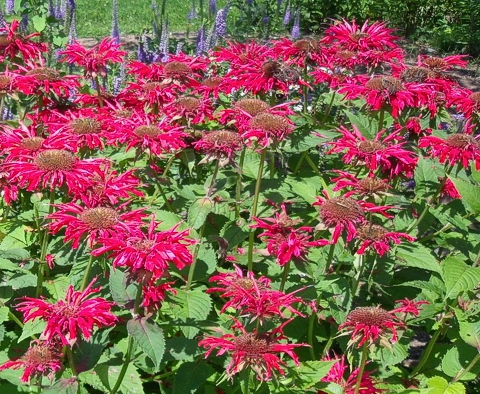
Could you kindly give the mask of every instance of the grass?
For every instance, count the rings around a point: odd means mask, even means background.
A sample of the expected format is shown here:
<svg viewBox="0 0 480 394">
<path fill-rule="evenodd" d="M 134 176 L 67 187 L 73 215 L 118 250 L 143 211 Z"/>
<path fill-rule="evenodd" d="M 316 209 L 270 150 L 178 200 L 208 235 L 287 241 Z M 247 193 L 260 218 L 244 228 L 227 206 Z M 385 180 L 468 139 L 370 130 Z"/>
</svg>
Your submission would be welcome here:
<svg viewBox="0 0 480 394">
<path fill-rule="evenodd" d="M 87 37 L 102 38 L 111 34 L 112 18 L 112 0 L 77 0 L 77 29 L 79 37 Z M 136 0 L 132 1 L 124 0 L 119 0 L 119 26 L 121 35 L 132 34 L 140 35 L 143 29 L 152 30 L 153 12 L 151 8 L 151 0 Z M 191 8 L 192 4 L 190 0 L 166 0 L 166 14 L 168 18 L 170 28 L 169 32 L 180 32 L 187 30 L 187 16 Z M 193 30 L 199 28 L 199 22 L 194 23 L 189 27 Z M 219 8 L 226 1 L 219 1 Z M 156 1 L 160 8 L 161 0 Z M 208 0 L 203 2 L 208 4 Z"/>
</svg>

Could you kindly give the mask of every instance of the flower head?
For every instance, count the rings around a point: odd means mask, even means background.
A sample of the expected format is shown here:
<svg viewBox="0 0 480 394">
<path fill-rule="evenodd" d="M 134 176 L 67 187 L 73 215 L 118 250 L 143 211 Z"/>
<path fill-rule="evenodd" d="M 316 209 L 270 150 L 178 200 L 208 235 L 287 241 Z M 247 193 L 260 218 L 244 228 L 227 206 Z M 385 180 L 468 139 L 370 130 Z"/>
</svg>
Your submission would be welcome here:
<svg viewBox="0 0 480 394">
<path fill-rule="evenodd" d="M 390 250 L 390 243 L 400 244 L 402 238 L 411 242 L 415 241 L 415 238 L 405 233 L 399 233 L 391 231 L 380 225 L 366 223 L 357 229 L 357 238 L 360 245 L 357 251 L 357 254 L 363 254 L 368 249 L 374 249 L 380 257 Z"/>
<path fill-rule="evenodd" d="M 100 292 L 100 288 L 91 288 L 96 281 L 96 277 L 83 291 L 75 291 L 72 285 L 69 286 L 64 300 L 60 300 L 53 304 L 41 299 L 26 297 L 17 305 L 17 309 L 24 313 L 24 322 L 39 318 L 45 321 L 46 325 L 43 335 L 49 340 L 59 337 L 63 345 L 68 345 L 72 347 L 78 338 L 82 336 L 87 340 L 91 337 L 94 326 L 98 328 L 114 325 L 118 318 L 112 314 L 110 310 L 113 303 L 107 301 L 102 297 L 91 298 L 92 294 Z"/>
<path fill-rule="evenodd" d="M 6 362 L 0 366 L 0 371 L 8 368 L 17 369 L 25 369 L 21 379 L 22 382 L 28 382 L 32 377 L 35 378 L 43 376 L 47 376 L 52 380 L 53 380 L 55 373 L 62 368 L 62 353 L 54 341 L 45 341 L 35 340 L 31 342 L 25 354 L 17 360 L 11 360 Z"/>
<path fill-rule="evenodd" d="M 217 130 L 207 133 L 198 141 L 193 144 L 196 150 L 205 152 L 206 156 L 200 163 L 211 161 L 216 159 L 220 160 L 221 165 L 225 165 L 232 162 L 236 152 L 240 151 L 243 148 L 244 144 L 242 137 L 237 133 L 229 130 Z"/>
<path fill-rule="evenodd" d="M 47 51 L 47 44 L 33 41 L 32 38 L 41 36 L 39 32 L 25 36 L 18 31 L 20 27 L 20 22 L 17 20 L 13 20 L 10 25 L 4 24 L 0 29 L 0 59 L 8 58 L 12 61 L 18 53 L 21 53 L 24 60 L 34 59 L 38 58 Z"/>
<path fill-rule="evenodd" d="M 208 357 L 215 348 L 220 348 L 217 352 L 217 356 L 227 353 L 232 356 L 226 370 L 227 376 L 231 378 L 236 374 L 247 368 L 251 368 L 255 373 L 258 380 L 266 381 L 272 379 L 274 373 L 276 372 L 283 376 L 286 372 L 281 368 L 287 364 L 278 355 L 284 353 L 294 360 L 296 365 L 299 365 L 298 357 L 293 350 L 296 347 L 308 345 L 303 344 L 295 344 L 283 343 L 287 339 L 283 334 L 283 328 L 288 321 L 270 332 L 259 333 L 255 330 L 252 332 L 247 332 L 245 328 L 240 322 L 236 321 L 232 327 L 233 333 L 225 334 L 220 337 L 206 337 L 199 342 L 199 345 L 207 349 L 205 357 Z"/>
</svg>

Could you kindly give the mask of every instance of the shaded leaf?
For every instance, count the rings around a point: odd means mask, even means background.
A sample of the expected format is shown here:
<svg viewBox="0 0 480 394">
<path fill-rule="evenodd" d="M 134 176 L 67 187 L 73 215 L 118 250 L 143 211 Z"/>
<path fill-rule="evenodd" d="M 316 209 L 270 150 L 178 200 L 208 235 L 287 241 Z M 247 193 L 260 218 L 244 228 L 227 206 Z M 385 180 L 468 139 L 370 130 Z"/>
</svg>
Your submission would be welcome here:
<svg viewBox="0 0 480 394">
<path fill-rule="evenodd" d="M 43 332 L 46 326 L 46 322 L 40 319 L 35 319 L 34 321 L 30 320 L 24 324 L 23 330 L 22 331 L 22 335 L 18 339 L 18 343 L 34 335 L 35 335 L 39 334 Z"/>
<path fill-rule="evenodd" d="M 122 368 L 122 364 L 120 360 L 113 360 L 109 362 L 100 364 L 94 369 L 102 385 L 110 392 L 117 382 L 120 372 Z M 126 394 L 143 394 L 144 392 L 141 378 L 133 363 L 130 363 L 127 368 L 126 372 L 119 389 L 119 393 Z"/>
<path fill-rule="evenodd" d="M 175 381 L 173 389 L 173 394 L 184 394 L 195 393 L 200 386 L 204 384 L 208 377 L 209 377 L 215 372 L 214 369 L 204 362 L 188 362 L 182 364 L 175 374 Z"/>
<path fill-rule="evenodd" d="M 475 347 L 480 353 L 480 321 L 475 322 L 471 323 L 471 322 L 460 321 L 460 335 L 463 340 L 468 344 Z"/>
<path fill-rule="evenodd" d="M 77 378 L 61 378 L 56 383 L 49 387 L 42 389 L 42 393 L 47 394 L 76 394 L 78 391 L 78 383 Z"/>
<path fill-rule="evenodd" d="M 149 320 L 145 317 L 130 319 L 127 323 L 127 330 L 130 336 L 132 336 L 134 340 L 153 362 L 158 370 L 165 351 L 165 342 L 163 330 L 153 322 Z"/>
<path fill-rule="evenodd" d="M 124 306 L 127 308 L 133 308 L 134 301 L 136 297 L 137 289 L 136 285 L 133 283 L 127 284 L 127 280 L 125 272 L 117 268 L 110 268 L 109 286 L 112 298 L 119 306 Z"/>
<path fill-rule="evenodd" d="M 185 336 L 190 339 L 194 338 L 198 331 L 197 325 L 196 321 L 201 321 L 206 319 L 211 309 L 211 300 L 209 295 L 203 291 L 199 290 L 179 290 L 177 295 L 172 297 L 173 303 L 173 307 L 172 307 L 175 317 L 186 322 L 190 326 L 185 326 L 181 328 Z"/>
</svg>

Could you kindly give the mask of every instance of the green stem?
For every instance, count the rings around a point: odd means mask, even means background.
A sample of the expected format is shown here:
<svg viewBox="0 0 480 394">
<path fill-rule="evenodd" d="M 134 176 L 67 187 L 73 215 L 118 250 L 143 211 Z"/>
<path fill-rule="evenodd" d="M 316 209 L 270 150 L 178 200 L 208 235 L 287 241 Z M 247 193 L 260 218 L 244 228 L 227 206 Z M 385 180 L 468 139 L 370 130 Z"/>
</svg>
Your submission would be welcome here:
<svg viewBox="0 0 480 394">
<path fill-rule="evenodd" d="M 315 320 L 316 316 L 315 312 L 312 311 L 312 313 L 309 318 L 308 327 L 308 343 L 310 346 L 309 352 L 312 360 L 315 360 L 315 357 L 313 343 L 313 336 Z"/>
<path fill-rule="evenodd" d="M 250 219 L 256 216 L 257 212 L 260 189 L 263 172 L 264 165 L 266 154 L 266 149 L 263 149 L 261 153 L 259 168 L 257 176 L 256 185 L 255 187 L 254 198 L 251 211 Z M 253 272 L 253 251 L 255 232 L 254 230 L 251 230 L 249 236 L 248 259 L 248 270 Z"/>
<path fill-rule="evenodd" d="M 469 364 L 466 368 L 461 370 L 452 380 L 450 383 L 451 384 L 452 384 L 459 380 L 474 367 L 477 362 L 480 361 L 480 354 L 477 354 L 475 357 Z"/>
<path fill-rule="evenodd" d="M 109 394 L 115 394 L 119 389 L 124 378 L 132 357 L 134 345 L 133 337 L 129 335 L 128 339 L 127 350 L 125 355 L 125 359 L 118 377 L 117 381 L 115 385 Z M 140 283 L 137 288 L 137 292 L 134 307 L 134 318 L 136 318 L 138 314 L 139 308 L 142 298 L 142 288 Z"/>
<path fill-rule="evenodd" d="M 440 194 L 448 179 L 448 176 L 451 172 L 454 166 L 452 164 L 445 172 L 445 176 L 444 178 L 435 192 L 430 201 L 434 203 L 439 194 Z M 416 221 L 407 229 L 406 233 L 410 233 L 413 229 L 418 227 L 428 213 L 430 209 L 430 206 L 427 202 L 424 209 Z"/>
<path fill-rule="evenodd" d="M 328 274 L 328 272 L 330 269 L 331 264 L 332 264 L 334 252 L 335 250 L 335 244 L 331 244 L 329 251 L 329 252 L 325 269 L 325 274 Z"/>
<path fill-rule="evenodd" d="M 412 378 L 418 374 L 419 372 L 423 367 L 427 361 L 441 332 L 441 328 L 444 324 L 442 322 L 440 329 L 439 327 L 430 340 L 425 350 L 422 354 L 421 359 L 412 372 L 408 377 Z"/>
<path fill-rule="evenodd" d="M 322 356 L 326 356 L 328 353 L 333 343 L 335 337 L 332 337 L 332 335 L 329 339 L 322 352 Z"/>
<path fill-rule="evenodd" d="M 354 281 L 352 288 L 352 297 L 355 297 L 360 281 L 364 268 L 364 255 L 359 255 L 360 264 L 359 265 L 359 269 Z"/>
<path fill-rule="evenodd" d="M 100 108 L 103 108 L 104 105 L 101 92 L 99 80 L 98 76 L 97 74 L 94 78 L 95 83 L 96 87 L 97 96 Z"/>
<path fill-rule="evenodd" d="M 219 160 L 216 160 L 216 162 L 212 176 L 211 182 L 206 194 L 206 197 L 210 197 L 214 192 L 214 187 L 215 183 L 218 173 L 220 165 L 220 164 Z"/>
<path fill-rule="evenodd" d="M 8 312 L 9 319 L 15 322 L 19 327 L 23 329 L 24 325 L 9 309 Z M 0 300 L 0 306 L 9 308 L 8 307 L 4 302 Z"/>
<path fill-rule="evenodd" d="M 175 209 L 174 208 L 168 200 L 160 183 L 159 181 L 157 184 L 159 192 L 162 197 L 164 201 L 165 205 L 170 212 L 175 213 L 176 213 Z"/>
<path fill-rule="evenodd" d="M 286 282 L 290 268 L 290 262 L 287 262 L 284 267 L 282 279 L 279 291 L 283 292 L 285 287 Z"/>
<path fill-rule="evenodd" d="M 296 175 L 299 170 L 300 170 L 301 166 L 307 155 L 308 154 L 307 151 L 304 151 L 299 159 L 299 160 L 293 172 L 293 175 Z"/>
<path fill-rule="evenodd" d="M 44 269 L 48 271 L 48 266 L 45 259 L 47 253 L 49 238 L 49 231 L 47 226 L 43 235 L 42 239 L 39 265 L 38 270 L 37 279 L 36 296 L 37 298 L 42 294 L 44 277 Z M 49 210 L 48 215 L 51 215 L 53 213 L 55 197 L 55 189 L 51 189 L 50 193 L 49 206 Z"/>
<path fill-rule="evenodd" d="M 270 175 L 270 179 L 272 179 L 274 178 L 275 170 L 275 155 L 273 151 L 270 151 L 269 171 Z"/>
<path fill-rule="evenodd" d="M 244 371 L 243 384 L 243 394 L 250 394 L 249 387 L 250 369 L 248 366 Z"/>
<path fill-rule="evenodd" d="M 385 111 L 383 106 L 380 110 L 379 116 L 378 131 L 379 133 L 382 130 L 384 121 Z"/>
<path fill-rule="evenodd" d="M 169 170 L 176 156 L 174 153 L 169 160 L 168 159 L 167 164 L 162 174 L 162 177 L 165 177 Z"/>
<path fill-rule="evenodd" d="M 67 345 L 65 348 L 66 353 L 69 365 L 72 371 L 72 375 L 75 376 L 77 376 L 78 375 L 74 362 L 72 349 Z"/>
<path fill-rule="evenodd" d="M 357 380 L 355 388 L 354 394 L 358 394 L 360 391 L 362 379 L 364 372 L 366 364 L 367 359 L 368 349 L 366 342 L 363 346 L 362 351 L 360 366 L 359 371 L 357 376 Z"/>
<path fill-rule="evenodd" d="M 309 155 L 307 154 L 305 158 L 311 167 L 318 176 L 321 176 L 320 172 L 318 168 L 313 162 Z"/>
<path fill-rule="evenodd" d="M 331 99 L 325 112 L 324 116 L 321 121 L 320 124 L 320 125 L 324 125 L 330 113 L 335 99 L 336 93 L 336 91 L 334 91 L 332 95 Z"/>
<path fill-rule="evenodd" d="M 93 265 L 94 256 L 91 253 L 90 255 L 89 262 L 88 262 L 84 275 L 81 285 L 80 290 L 81 291 L 86 290 L 84 289 L 88 286 L 90 273 Z"/>
<path fill-rule="evenodd" d="M 246 151 L 246 148 L 244 148 L 241 153 L 238 172 L 236 185 L 235 204 L 236 218 L 238 219 L 240 216 L 240 208 L 239 210 L 241 196 L 242 186 L 242 182 L 243 168 Z"/>
<path fill-rule="evenodd" d="M 448 223 L 436 232 L 430 235 L 424 237 L 417 240 L 417 242 L 424 242 L 430 239 L 434 238 L 453 227 L 454 227 L 454 225 L 450 223 Z M 476 213 L 470 213 L 465 215 L 464 215 L 460 218 L 464 219 L 469 217 L 475 214 Z"/>
<path fill-rule="evenodd" d="M 308 110 L 308 86 L 304 85 L 302 86 L 303 102 L 303 110 L 304 114 L 307 114 Z M 304 81 L 306 81 L 308 77 L 308 68 L 306 62 L 305 63 L 303 73 L 303 77 Z"/>
</svg>

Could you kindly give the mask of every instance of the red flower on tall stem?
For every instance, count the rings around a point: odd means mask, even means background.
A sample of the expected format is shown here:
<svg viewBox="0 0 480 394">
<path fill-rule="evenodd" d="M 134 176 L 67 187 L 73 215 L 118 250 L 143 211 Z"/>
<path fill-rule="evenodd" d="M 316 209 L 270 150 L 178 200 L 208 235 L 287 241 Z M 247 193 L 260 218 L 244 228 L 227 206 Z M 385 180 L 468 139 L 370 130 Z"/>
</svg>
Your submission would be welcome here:
<svg viewBox="0 0 480 394">
<path fill-rule="evenodd" d="M 41 34 L 37 32 L 25 36 L 18 31 L 21 23 L 17 20 L 13 20 L 10 25 L 4 23 L 0 29 L 0 59 L 8 58 L 11 62 L 19 52 L 21 53 L 24 60 L 36 59 L 40 57 L 43 53 L 47 52 L 48 48 L 47 44 L 33 41 L 32 38 L 41 36 Z"/>
<path fill-rule="evenodd" d="M 45 321 L 46 325 L 43 335 L 50 341 L 58 336 L 61 340 L 62 344 L 72 347 L 79 338 L 83 336 L 88 341 L 92 335 L 94 325 L 98 328 L 114 325 L 118 318 L 111 313 L 110 309 L 114 304 L 100 297 L 91 298 L 92 294 L 100 292 L 100 287 L 96 288 L 91 288 L 96 281 L 96 277 L 83 291 L 75 291 L 72 285 L 69 286 L 64 300 L 60 300 L 54 304 L 47 302 L 43 299 L 24 297 L 22 302 L 17 305 L 17 310 L 24 312 L 24 322 L 39 318 Z"/>
<path fill-rule="evenodd" d="M 104 253 L 110 253 L 108 258 L 113 258 L 113 267 L 126 266 L 128 270 L 134 273 L 138 270 L 142 270 L 150 273 L 149 277 L 153 280 L 160 279 L 170 265 L 174 265 L 178 269 L 182 269 L 192 263 L 193 259 L 192 253 L 188 248 L 197 242 L 189 237 L 189 230 L 177 231 L 179 224 L 166 231 L 155 231 L 160 224 L 153 217 L 146 233 L 140 229 L 127 233 L 121 232 L 112 236 L 100 238 L 99 243 L 103 245 L 92 251 L 93 256 L 98 256 Z"/>
<path fill-rule="evenodd" d="M 473 136 L 469 134 L 459 133 L 451 135 L 445 139 L 432 135 L 421 138 L 419 142 L 419 148 L 428 148 L 432 157 L 437 157 L 442 164 L 446 162 L 451 165 L 460 164 L 465 168 L 468 168 L 471 162 L 474 162 L 477 170 L 480 170 L 480 136 Z"/>
<path fill-rule="evenodd" d="M 76 41 L 67 45 L 65 50 L 59 52 L 59 54 L 64 56 L 60 61 L 75 65 L 84 68 L 84 75 L 87 77 L 91 77 L 95 78 L 98 76 L 105 77 L 107 73 L 107 65 L 110 63 L 121 63 L 124 59 L 127 53 L 124 51 L 119 50 L 121 44 L 117 44 L 114 39 L 106 37 L 97 45 L 90 49 L 87 49 Z"/>
<path fill-rule="evenodd" d="M 0 365 L 0 371 L 7 369 L 24 369 L 24 373 L 21 377 L 21 382 L 28 382 L 33 378 L 38 378 L 44 376 L 46 376 L 53 381 L 56 372 L 62 369 L 62 353 L 54 341 L 47 341 L 33 340 L 23 356 L 15 360 L 10 360 Z"/>
<path fill-rule="evenodd" d="M 297 344 L 283 343 L 287 339 L 283 334 L 283 328 L 290 320 L 271 331 L 263 333 L 258 333 L 258 331 L 248 332 L 245 328 L 237 319 L 232 327 L 233 333 L 229 334 L 225 334 L 220 337 L 206 337 L 199 342 L 199 346 L 207 348 L 206 359 L 215 348 L 219 348 L 216 355 L 218 356 L 228 353 L 231 357 L 226 369 L 227 376 L 231 378 L 236 374 L 247 368 L 251 368 L 255 373 L 258 380 L 264 381 L 271 380 L 275 373 L 279 373 L 282 377 L 285 373 L 283 367 L 287 364 L 278 356 L 283 353 L 293 359 L 294 362 L 298 367 L 299 363 L 298 356 L 293 352 L 294 347 L 309 346 L 305 344 Z"/>
<path fill-rule="evenodd" d="M 97 242 L 99 238 L 106 238 L 118 235 L 120 233 L 133 233 L 143 224 L 142 219 L 148 215 L 141 209 L 139 209 L 128 212 L 120 212 L 125 208 L 125 204 L 119 208 L 115 208 L 108 206 L 83 206 L 72 202 L 57 205 L 54 213 L 47 217 L 51 221 L 48 226 L 51 232 L 55 234 L 65 227 L 65 235 L 64 242 L 72 241 L 72 248 L 77 249 L 84 235 L 88 240 L 88 244 L 91 248 Z"/>
<path fill-rule="evenodd" d="M 390 133 L 386 137 L 387 130 L 385 129 L 377 133 L 374 139 L 369 139 L 365 138 L 354 124 L 352 132 L 342 125 L 338 130 L 343 136 L 339 139 L 329 143 L 334 147 L 327 153 L 340 153 L 347 150 L 342 159 L 346 164 L 363 164 L 372 172 L 380 168 L 384 172 L 388 173 L 391 177 L 402 174 L 408 175 L 412 172 L 416 165 L 417 159 L 415 153 L 407 150 L 403 148 L 407 141 L 402 141 L 399 131 Z"/>
</svg>

